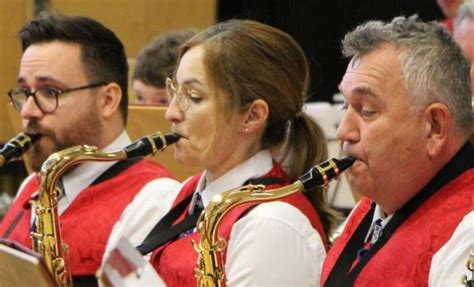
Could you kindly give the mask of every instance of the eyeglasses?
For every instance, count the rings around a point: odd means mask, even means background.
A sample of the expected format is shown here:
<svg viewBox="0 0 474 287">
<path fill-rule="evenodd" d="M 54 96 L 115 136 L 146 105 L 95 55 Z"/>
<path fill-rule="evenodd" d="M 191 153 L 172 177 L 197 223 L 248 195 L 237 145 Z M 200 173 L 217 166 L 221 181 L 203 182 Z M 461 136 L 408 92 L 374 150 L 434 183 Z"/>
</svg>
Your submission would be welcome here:
<svg viewBox="0 0 474 287">
<path fill-rule="evenodd" d="M 201 96 L 199 96 L 197 92 L 189 88 L 185 85 L 178 85 L 174 83 L 172 79 L 166 77 L 166 89 L 168 100 L 169 105 L 175 97 L 179 109 L 183 112 L 185 112 L 189 109 L 190 105 L 190 101 L 197 102 L 201 101 Z"/>
<path fill-rule="evenodd" d="M 63 94 L 75 91 L 94 88 L 109 84 L 106 82 L 100 82 L 74 88 L 65 89 L 63 90 L 50 87 L 46 87 L 40 88 L 32 92 L 30 88 L 15 88 L 11 90 L 7 93 L 16 111 L 20 113 L 28 99 L 28 97 L 32 96 L 36 104 L 40 110 L 44 113 L 53 113 L 57 109 L 58 105 L 58 97 Z"/>
</svg>

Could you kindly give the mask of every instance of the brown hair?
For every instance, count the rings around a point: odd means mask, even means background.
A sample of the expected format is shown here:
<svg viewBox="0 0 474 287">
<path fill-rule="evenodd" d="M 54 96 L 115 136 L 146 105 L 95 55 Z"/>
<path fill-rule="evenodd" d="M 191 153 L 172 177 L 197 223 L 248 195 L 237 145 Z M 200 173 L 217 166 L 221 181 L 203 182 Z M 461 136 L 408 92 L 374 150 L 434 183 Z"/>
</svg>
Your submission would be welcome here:
<svg viewBox="0 0 474 287">
<path fill-rule="evenodd" d="M 84 64 L 88 79 L 95 82 L 112 82 L 116 83 L 120 86 L 122 94 L 119 109 L 124 123 L 127 123 L 128 109 L 128 65 L 124 47 L 122 43 L 112 31 L 95 20 L 86 17 L 76 16 L 68 16 L 52 14 L 48 14 L 25 24 L 18 33 L 24 52 L 31 45 L 56 41 L 77 44 L 80 46 L 82 63 Z"/>
<path fill-rule="evenodd" d="M 306 98 L 309 82 L 309 70 L 307 60 L 301 47 L 286 33 L 270 26 L 250 20 L 229 20 L 217 24 L 199 33 L 181 46 L 180 58 L 191 48 L 200 45 L 204 48 L 204 67 L 216 94 L 218 107 L 222 107 L 216 115 L 218 125 L 210 143 L 212 144 L 219 140 L 219 136 L 226 124 L 232 117 L 246 108 L 249 104 L 258 99 L 264 100 L 269 107 L 269 113 L 264 133 L 261 139 L 261 147 L 271 149 L 279 148 L 286 142 L 286 152 L 291 160 L 286 168 L 291 179 L 295 180 L 314 165 L 327 158 L 327 148 L 322 130 L 311 117 L 302 112 L 303 105 Z M 325 231 L 329 232 L 335 221 L 335 214 L 326 203 L 326 195 L 322 188 L 306 194 L 321 218 Z"/>
<path fill-rule="evenodd" d="M 139 80 L 148 85 L 151 85 L 160 88 L 165 88 L 166 84 L 165 83 L 167 77 L 171 77 L 175 69 L 175 65 L 178 57 L 178 50 L 179 46 L 196 33 L 196 30 L 190 29 L 162 34 L 155 38 L 142 49 L 138 55 L 136 61 L 136 65 L 132 75 L 132 80 Z"/>
</svg>

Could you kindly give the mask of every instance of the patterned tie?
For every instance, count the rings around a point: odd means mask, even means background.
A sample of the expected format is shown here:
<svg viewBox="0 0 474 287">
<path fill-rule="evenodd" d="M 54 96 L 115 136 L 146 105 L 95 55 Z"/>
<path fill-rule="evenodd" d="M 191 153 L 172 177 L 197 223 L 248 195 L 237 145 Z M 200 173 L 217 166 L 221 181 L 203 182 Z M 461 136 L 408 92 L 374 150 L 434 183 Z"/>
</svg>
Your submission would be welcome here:
<svg viewBox="0 0 474 287">
<path fill-rule="evenodd" d="M 375 221 L 372 235 L 371 242 L 372 245 L 376 243 L 377 240 L 381 237 L 383 229 L 382 222 L 382 218 L 381 220 L 380 218 Z"/>
<path fill-rule="evenodd" d="M 377 240 L 381 237 L 383 228 L 382 223 L 382 219 L 378 218 L 374 223 L 373 229 L 372 232 L 371 240 L 365 244 L 363 248 L 359 249 L 357 253 L 357 258 L 356 262 L 362 259 L 369 250 L 370 249 L 372 245 L 374 245 Z"/>
</svg>

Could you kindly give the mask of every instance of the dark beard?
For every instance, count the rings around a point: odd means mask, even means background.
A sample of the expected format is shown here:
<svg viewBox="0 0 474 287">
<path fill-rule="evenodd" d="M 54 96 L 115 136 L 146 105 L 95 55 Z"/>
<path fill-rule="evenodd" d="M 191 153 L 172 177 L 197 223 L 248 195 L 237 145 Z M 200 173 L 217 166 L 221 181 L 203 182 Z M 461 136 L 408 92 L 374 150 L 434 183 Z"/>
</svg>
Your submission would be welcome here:
<svg viewBox="0 0 474 287">
<path fill-rule="evenodd" d="M 24 130 L 31 132 L 40 133 L 43 137 L 37 144 L 33 145 L 28 154 L 28 164 L 31 169 L 36 172 L 40 171 L 42 165 L 50 155 L 54 153 L 76 145 L 84 145 L 84 144 L 97 146 L 100 138 L 103 133 L 103 126 L 99 119 L 98 111 L 92 103 L 88 110 L 88 114 L 77 118 L 76 121 L 69 124 L 64 131 L 62 139 L 58 139 L 55 132 L 53 130 L 41 127 L 37 120 L 31 119 Z"/>
</svg>

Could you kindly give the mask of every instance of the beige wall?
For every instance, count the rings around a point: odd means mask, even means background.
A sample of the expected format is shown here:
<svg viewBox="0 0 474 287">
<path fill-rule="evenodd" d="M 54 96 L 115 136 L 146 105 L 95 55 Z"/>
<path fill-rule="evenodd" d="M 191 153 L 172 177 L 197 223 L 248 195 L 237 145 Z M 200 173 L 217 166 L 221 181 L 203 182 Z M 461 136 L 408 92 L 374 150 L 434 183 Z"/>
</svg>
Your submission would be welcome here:
<svg viewBox="0 0 474 287">
<path fill-rule="evenodd" d="M 149 41 L 157 35 L 161 33 L 191 27 L 202 28 L 210 25 L 215 22 L 215 14 L 216 0 L 52 0 L 52 4 L 54 9 L 62 13 L 70 15 L 81 15 L 94 18 L 113 30 L 124 43 L 129 57 L 135 57 L 141 48 Z"/>
<path fill-rule="evenodd" d="M 0 3 L 0 86 L 0 142 L 3 142 L 15 135 L 8 117 L 7 107 L 9 103 L 7 95 L 8 90 L 14 86 L 18 67 L 18 63 L 21 56 L 20 46 L 16 37 L 17 32 L 26 21 L 31 18 L 32 12 L 32 0 L 1 0 Z"/>
<path fill-rule="evenodd" d="M 134 58 L 143 46 L 160 33 L 177 30 L 189 27 L 203 28 L 215 23 L 216 0 L 51 0 L 52 8 L 60 13 L 68 15 L 80 15 L 94 18 L 113 30 L 124 43 L 129 58 Z M 23 24 L 31 18 L 33 9 L 32 4 L 34 0 L 0 0 L 0 93 L 0 143 L 12 137 L 15 133 L 9 120 L 7 110 L 8 101 L 6 93 L 14 84 L 18 69 L 18 64 L 21 56 L 20 47 L 16 38 L 16 34 Z"/>
</svg>

